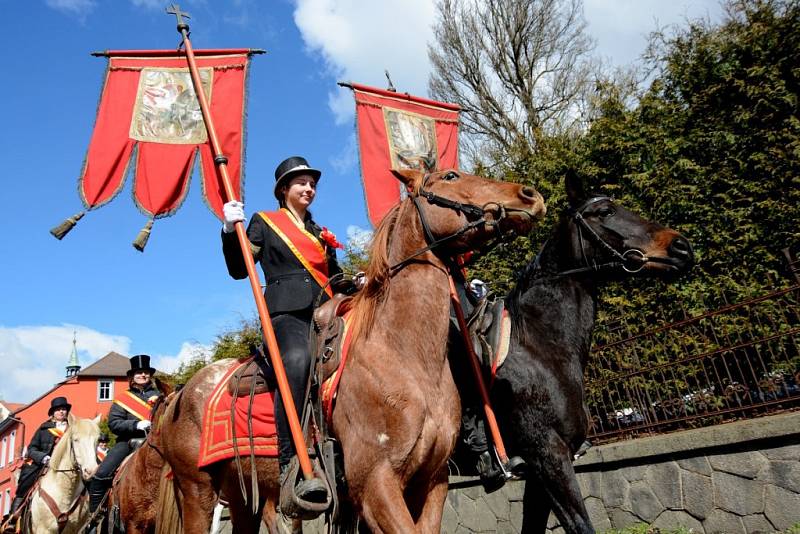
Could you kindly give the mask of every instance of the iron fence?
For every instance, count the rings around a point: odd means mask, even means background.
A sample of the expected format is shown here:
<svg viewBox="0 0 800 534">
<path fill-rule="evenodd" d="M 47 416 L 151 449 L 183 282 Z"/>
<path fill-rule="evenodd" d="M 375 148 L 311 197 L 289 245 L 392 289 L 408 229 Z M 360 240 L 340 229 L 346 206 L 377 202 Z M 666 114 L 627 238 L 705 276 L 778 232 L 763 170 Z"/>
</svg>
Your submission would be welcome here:
<svg viewBox="0 0 800 534">
<path fill-rule="evenodd" d="M 698 427 L 800 407 L 800 284 L 794 286 L 724 307 L 594 348 L 586 373 L 586 392 L 592 424 L 589 434 L 594 444 L 681 429 Z"/>
</svg>

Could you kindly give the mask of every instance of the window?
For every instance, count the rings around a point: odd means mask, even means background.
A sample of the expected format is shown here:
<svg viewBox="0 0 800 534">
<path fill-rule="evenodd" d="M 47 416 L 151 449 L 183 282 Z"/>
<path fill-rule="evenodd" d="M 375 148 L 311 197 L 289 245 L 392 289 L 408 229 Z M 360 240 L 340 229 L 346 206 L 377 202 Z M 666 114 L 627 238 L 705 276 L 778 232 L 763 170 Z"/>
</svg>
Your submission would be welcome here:
<svg viewBox="0 0 800 534">
<path fill-rule="evenodd" d="M 8 438 L 4 436 L 2 439 L 2 450 L 0 450 L 0 467 L 1 467 L 5 466 L 6 462 L 7 444 Z"/>
<path fill-rule="evenodd" d="M 10 489 L 6 489 L 5 492 L 5 501 L 3 505 L 3 515 L 7 515 L 10 511 L 11 497 Z"/>
<path fill-rule="evenodd" d="M 15 446 L 16 430 L 13 430 L 10 434 L 9 440 L 8 455 L 8 462 L 11 463 L 15 458 Z"/>
<path fill-rule="evenodd" d="M 98 401 L 109 401 L 113 400 L 113 389 L 114 381 L 111 379 L 100 379 L 98 382 Z"/>
</svg>

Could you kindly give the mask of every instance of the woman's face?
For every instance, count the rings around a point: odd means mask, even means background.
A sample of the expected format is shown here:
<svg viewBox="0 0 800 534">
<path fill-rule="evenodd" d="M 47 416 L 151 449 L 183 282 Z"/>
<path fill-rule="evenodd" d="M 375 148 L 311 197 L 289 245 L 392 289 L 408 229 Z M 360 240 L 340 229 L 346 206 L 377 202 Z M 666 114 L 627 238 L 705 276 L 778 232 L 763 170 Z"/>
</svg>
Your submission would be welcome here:
<svg viewBox="0 0 800 534">
<path fill-rule="evenodd" d="M 58 408 L 53 411 L 53 417 L 55 421 L 61 422 L 66 420 L 69 412 L 66 408 Z"/>
<path fill-rule="evenodd" d="M 150 380 L 151 376 L 149 372 L 143 371 L 139 371 L 134 374 L 133 382 L 139 386 L 147 384 Z"/>
<path fill-rule="evenodd" d="M 316 193 L 316 181 L 311 175 L 298 175 L 290 180 L 283 190 L 285 202 L 287 206 L 297 209 L 299 208 L 304 210 L 308 208 L 313 201 Z"/>
</svg>

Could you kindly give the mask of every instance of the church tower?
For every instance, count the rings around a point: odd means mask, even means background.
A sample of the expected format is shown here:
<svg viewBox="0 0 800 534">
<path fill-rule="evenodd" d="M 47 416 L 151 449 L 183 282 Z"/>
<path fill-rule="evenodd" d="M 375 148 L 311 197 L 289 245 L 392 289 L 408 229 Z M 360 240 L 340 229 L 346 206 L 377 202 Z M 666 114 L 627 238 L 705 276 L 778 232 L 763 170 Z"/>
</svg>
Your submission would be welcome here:
<svg viewBox="0 0 800 534">
<path fill-rule="evenodd" d="M 70 356 L 69 362 L 66 368 L 66 377 L 69 378 L 73 377 L 77 375 L 81 368 L 78 359 L 76 344 L 76 333 L 74 330 L 73 335 L 73 345 L 72 350 Z"/>
</svg>

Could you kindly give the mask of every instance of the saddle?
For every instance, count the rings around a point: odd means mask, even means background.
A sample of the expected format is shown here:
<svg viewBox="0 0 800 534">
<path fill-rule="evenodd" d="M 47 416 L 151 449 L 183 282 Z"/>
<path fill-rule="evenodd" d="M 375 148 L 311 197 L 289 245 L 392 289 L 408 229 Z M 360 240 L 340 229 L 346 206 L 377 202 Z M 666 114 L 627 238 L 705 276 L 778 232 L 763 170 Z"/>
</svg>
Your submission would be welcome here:
<svg viewBox="0 0 800 534">
<path fill-rule="evenodd" d="M 491 370 L 491 376 L 502 365 L 508 353 L 511 328 L 511 322 L 503 298 L 490 299 L 490 294 L 479 301 L 472 314 L 467 321 L 467 326 L 476 355 L 484 368 Z"/>
<path fill-rule="evenodd" d="M 236 370 L 231 376 L 227 384 L 227 389 L 231 396 L 240 397 L 249 396 L 255 382 L 254 394 L 266 393 L 270 388 L 266 377 L 258 364 L 252 365 L 245 365 Z M 262 348 L 258 347 L 259 352 L 262 352 Z"/>
<path fill-rule="evenodd" d="M 323 383 L 337 371 L 341 362 L 343 336 L 345 325 L 343 315 L 349 310 L 353 297 L 337 293 L 333 297 L 314 310 L 313 318 L 314 334 L 312 341 L 312 353 L 321 363 L 321 371 L 320 383 Z"/>
</svg>

